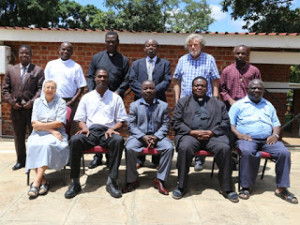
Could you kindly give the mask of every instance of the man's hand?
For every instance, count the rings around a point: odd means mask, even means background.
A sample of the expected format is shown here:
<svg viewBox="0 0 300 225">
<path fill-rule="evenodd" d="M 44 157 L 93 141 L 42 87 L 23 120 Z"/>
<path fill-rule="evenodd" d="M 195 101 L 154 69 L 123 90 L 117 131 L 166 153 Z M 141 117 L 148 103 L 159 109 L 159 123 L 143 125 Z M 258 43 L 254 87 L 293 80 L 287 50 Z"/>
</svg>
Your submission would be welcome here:
<svg viewBox="0 0 300 225">
<path fill-rule="evenodd" d="M 89 129 L 85 128 L 87 129 L 82 129 L 78 131 L 75 135 L 82 134 L 86 134 L 86 137 L 88 137 L 90 133 Z"/>
<path fill-rule="evenodd" d="M 142 139 L 144 143 L 147 147 L 148 148 L 153 148 L 155 147 L 158 140 L 158 138 L 156 136 L 152 135 L 146 135 L 142 137 Z"/>
<path fill-rule="evenodd" d="M 271 145 L 276 143 L 278 140 L 278 138 L 274 135 L 272 135 L 268 137 L 267 140 L 267 144 Z"/>
<path fill-rule="evenodd" d="M 230 98 L 228 101 L 230 105 L 233 105 L 235 102 L 236 101 Z"/>
<path fill-rule="evenodd" d="M 35 130 L 39 130 L 41 125 L 42 125 L 42 123 L 38 121 L 33 121 L 32 124 L 33 129 Z"/>
<path fill-rule="evenodd" d="M 16 102 L 13 106 L 13 109 L 18 110 L 22 109 L 23 107 L 23 106 L 17 103 Z"/>
<path fill-rule="evenodd" d="M 112 137 L 112 134 L 115 134 L 120 135 L 120 133 L 116 131 L 112 128 L 110 128 L 106 131 L 105 136 L 105 138 L 108 139 L 108 137 Z"/>
<path fill-rule="evenodd" d="M 32 107 L 32 105 L 30 101 L 29 101 L 22 107 L 26 109 L 31 109 Z"/>
<path fill-rule="evenodd" d="M 192 130 L 191 132 L 190 130 L 190 135 L 194 137 L 200 141 L 203 140 L 208 140 L 213 136 L 213 132 L 209 130 Z"/>
<path fill-rule="evenodd" d="M 252 141 L 252 137 L 246 134 L 241 134 L 236 137 L 240 140 Z"/>
</svg>

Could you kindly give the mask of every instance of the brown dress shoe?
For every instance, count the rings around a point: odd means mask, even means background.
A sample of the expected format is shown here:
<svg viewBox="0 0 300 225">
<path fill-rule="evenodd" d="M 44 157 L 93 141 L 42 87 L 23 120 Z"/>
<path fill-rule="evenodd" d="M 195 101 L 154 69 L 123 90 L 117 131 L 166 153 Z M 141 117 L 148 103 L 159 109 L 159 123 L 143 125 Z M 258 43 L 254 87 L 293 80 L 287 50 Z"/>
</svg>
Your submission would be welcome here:
<svg viewBox="0 0 300 225">
<path fill-rule="evenodd" d="M 139 183 L 137 179 L 136 181 L 135 181 L 131 183 L 127 183 L 125 187 L 122 189 L 122 193 L 125 193 L 130 192 L 136 189 L 139 185 Z"/>
<path fill-rule="evenodd" d="M 169 195 L 169 191 L 165 188 L 162 182 L 163 181 L 158 180 L 160 179 L 155 178 L 153 181 L 155 189 L 156 187 L 160 193 L 164 195 Z"/>
</svg>

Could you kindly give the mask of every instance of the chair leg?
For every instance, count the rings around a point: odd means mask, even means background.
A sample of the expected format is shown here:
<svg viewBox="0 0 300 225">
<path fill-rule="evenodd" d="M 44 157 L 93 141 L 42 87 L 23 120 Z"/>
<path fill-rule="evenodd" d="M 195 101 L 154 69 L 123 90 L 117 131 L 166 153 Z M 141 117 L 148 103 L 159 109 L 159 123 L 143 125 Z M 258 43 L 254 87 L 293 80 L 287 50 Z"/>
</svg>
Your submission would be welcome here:
<svg viewBox="0 0 300 225">
<path fill-rule="evenodd" d="M 241 157 L 241 155 L 238 155 L 238 191 L 240 191 L 241 190 L 240 185 L 240 181 L 241 183 L 240 179 L 241 165 L 240 167 L 241 163 L 240 165 Z"/>
<path fill-rule="evenodd" d="M 265 161 L 262 173 L 261 177 L 261 181 L 263 179 L 266 167 L 268 159 L 267 157 L 265 160 Z"/>
<path fill-rule="evenodd" d="M 215 164 L 215 158 L 213 158 L 212 168 L 211 173 L 211 179 L 213 177 Z"/>
<path fill-rule="evenodd" d="M 27 175 L 27 186 L 29 186 L 30 176 L 30 170 L 28 170 Z"/>
</svg>

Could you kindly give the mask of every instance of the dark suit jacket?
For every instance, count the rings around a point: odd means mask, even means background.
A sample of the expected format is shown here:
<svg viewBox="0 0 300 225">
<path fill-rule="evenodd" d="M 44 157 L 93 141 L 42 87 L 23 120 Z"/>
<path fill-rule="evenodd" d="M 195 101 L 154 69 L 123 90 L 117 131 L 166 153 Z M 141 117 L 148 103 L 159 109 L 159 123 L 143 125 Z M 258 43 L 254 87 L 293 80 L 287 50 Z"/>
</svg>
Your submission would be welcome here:
<svg viewBox="0 0 300 225">
<path fill-rule="evenodd" d="M 167 90 L 170 84 L 171 80 L 171 76 L 170 65 L 169 61 L 159 58 L 157 58 L 153 72 L 153 82 L 155 83 L 156 87 L 156 98 L 160 99 L 161 100 L 166 101 L 166 97 L 165 93 Z M 147 66 L 146 62 L 146 58 L 144 58 L 134 61 L 130 70 L 129 82 L 132 89 L 135 95 L 135 100 L 140 98 L 142 97 L 141 90 L 141 86 L 143 81 L 148 80 Z"/>
<path fill-rule="evenodd" d="M 228 114 L 224 103 L 214 97 L 210 97 L 206 96 L 207 106 L 210 116 L 208 120 L 208 130 L 211 130 L 215 135 L 211 138 L 211 142 L 217 136 L 220 141 L 220 139 L 224 142 L 229 144 L 229 141 L 227 137 L 230 128 L 230 124 Z M 189 135 L 193 121 L 195 112 L 194 103 L 194 99 L 192 95 L 179 99 L 179 100 L 176 106 L 173 114 L 172 121 L 173 128 L 176 133 L 174 140 L 176 148 L 181 137 L 185 135 Z"/>
<path fill-rule="evenodd" d="M 44 79 L 44 70 L 40 67 L 33 64 L 30 64 L 26 74 L 24 85 L 23 86 L 20 71 L 20 64 L 18 64 L 13 66 L 9 66 L 5 75 L 4 80 L 3 87 L 2 91 L 5 102 L 9 103 L 10 105 L 14 105 L 16 102 L 22 105 L 30 101 L 32 107 L 35 99 L 39 97 L 41 92 L 42 86 Z"/>
<path fill-rule="evenodd" d="M 139 139 L 145 135 L 146 135 L 148 124 L 147 113 L 147 109 L 145 105 L 141 103 L 141 99 L 140 99 L 130 104 L 130 112 L 128 116 L 128 125 L 131 135 L 129 138 L 130 139 L 134 138 Z M 167 134 L 169 130 L 169 114 L 168 105 L 167 103 L 160 100 L 158 100 L 153 111 L 152 116 L 152 120 L 153 122 L 152 126 L 154 131 L 154 135 L 160 140 L 164 138 Z"/>
</svg>

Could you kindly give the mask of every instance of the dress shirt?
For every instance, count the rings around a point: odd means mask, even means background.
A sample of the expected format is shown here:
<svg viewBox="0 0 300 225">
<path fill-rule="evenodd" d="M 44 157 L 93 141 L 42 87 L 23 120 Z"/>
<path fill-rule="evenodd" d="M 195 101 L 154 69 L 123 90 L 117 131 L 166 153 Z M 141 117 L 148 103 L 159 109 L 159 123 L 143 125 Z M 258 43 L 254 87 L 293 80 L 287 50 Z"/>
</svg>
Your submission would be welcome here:
<svg viewBox="0 0 300 225">
<path fill-rule="evenodd" d="M 148 55 L 146 58 L 147 70 L 148 76 L 148 80 L 153 80 L 152 73 L 153 75 L 153 71 L 155 67 L 156 59 L 157 61 L 157 56 L 156 56 L 151 59 Z"/>
<path fill-rule="evenodd" d="M 154 133 L 153 126 L 153 121 L 152 114 L 158 102 L 156 98 L 154 99 L 152 104 L 148 104 L 144 99 L 145 98 L 142 98 L 140 103 L 144 105 L 145 105 L 147 113 L 147 119 L 148 123 L 147 130 L 147 134 L 152 134 Z"/>
<path fill-rule="evenodd" d="M 221 81 L 220 88 L 221 86 L 220 94 L 223 98 L 224 101 L 228 101 L 231 97 L 234 101 L 235 100 L 241 99 L 247 95 L 247 88 L 250 81 L 254 79 L 261 79 L 261 74 L 258 68 L 248 63 L 240 70 L 239 71 L 235 62 L 224 69 L 221 74 Z"/>
<path fill-rule="evenodd" d="M 30 62 L 28 65 L 24 67 L 21 63 L 20 66 L 20 74 L 22 82 L 24 85 L 25 77 L 25 76 L 27 72 L 30 65 Z"/>
<path fill-rule="evenodd" d="M 57 89 L 56 92 L 60 97 L 65 98 L 73 98 L 77 91 L 77 89 L 84 87 L 87 85 L 81 66 L 74 61 L 70 59 L 63 61 L 63 60 L 59 58 L 60 59 L 53 60 L 47 63 L 45 70 L 45 80 L 46 80 L 50 79 L 55 81 L 57 85 Z"/>
<path fill-rule="evenodd" d="M 281 126 L 279 120 L 276 114 L 276 111 L 274 107 L 270 102 L 263 98 L 257 104 L 251 101 L 247 95 L 243 98 L 232 105 L 229 111 L 230 123 L 236 127 L 238 131 L 242 134 L 247 134 L 253 138 L 258 139 L 265 139 L 271 135 L 273 131 L 273 127 Z"/>
<path fill-rule="evenodd" d="M 96 124 L 101 125 L 107 126 L 109 128 L 113 128 L 116 123 L 124 121 L 127 119 L 127 116 L 124 104 L 121 97 L 108 89 L 101 98 L 100 94 L 95 90 L 93 90 L 82 97 L 79 104 L 75 115 L 73 120 L 80 122 L 85 122 L 88 128 L 92 125 Z"/>
<path fill-rule="evenodd" d="M 181 80 L 181 94 L 180 98 L 191 95 L 192 93 L 192 82 L 195 77 L 200 76 L 206 78 L 208 82 L 207 93 L 208 96 L 212 96 L 212 88 L 211 84 L 212 80 L 218 79 L 220 78 L 219 74 L 214 57 L 206 53 L 202 52 L 197 59 L 193 59 L 191 55 L 187 54 L 180 58 L 176 67 L 174 75 L 174 78 Z"/>
</svg>

